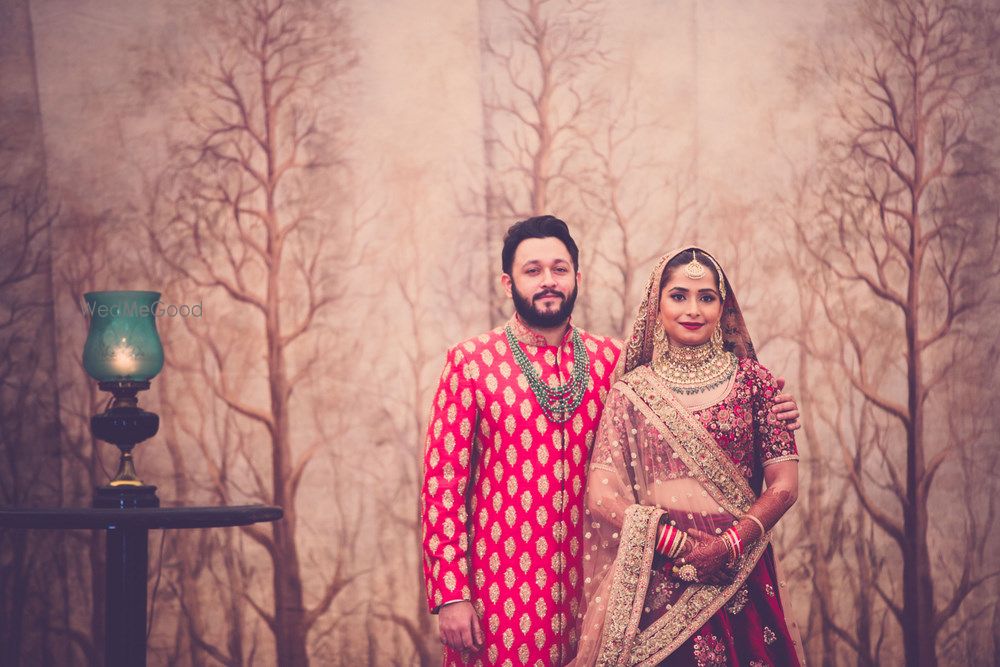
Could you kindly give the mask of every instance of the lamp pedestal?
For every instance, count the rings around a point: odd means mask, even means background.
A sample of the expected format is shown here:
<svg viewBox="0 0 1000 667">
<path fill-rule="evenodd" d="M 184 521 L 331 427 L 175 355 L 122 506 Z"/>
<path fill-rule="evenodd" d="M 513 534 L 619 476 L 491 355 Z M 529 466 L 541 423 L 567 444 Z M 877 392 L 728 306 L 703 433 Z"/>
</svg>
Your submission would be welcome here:
<svg viewBox="0 0 1000 667">
<path fill-rule="evenodd" d="M 109 484 L 96 488 L 92 506 L 99 508 L 150 508 L 159 507 L 155 486 L 143 484 L 136 474 L 131 450 L 139 443 L 158 433 L 159 415 L 137 408 L 137 392 L 150 387 L 149 381 L 120 381 L 99 382 L 100 389 L 114 394 L 113 404 L 106 411 L 91 418 L 91 429 L 94 436 L 119 448 L 121 455 L 115 477 Z"/>
</svg>

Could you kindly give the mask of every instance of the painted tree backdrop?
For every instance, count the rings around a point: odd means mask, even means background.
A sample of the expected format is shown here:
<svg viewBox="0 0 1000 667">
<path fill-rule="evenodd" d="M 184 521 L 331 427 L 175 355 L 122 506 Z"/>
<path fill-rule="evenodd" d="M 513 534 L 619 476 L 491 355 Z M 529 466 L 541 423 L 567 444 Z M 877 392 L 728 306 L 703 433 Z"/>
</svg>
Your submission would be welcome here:
<svg viewBox="0 0 1000 667">
<path fill-rule="evenodd" d="M 648 269 L 659 254 L 688 239 L 715 249 L 737 284 L 762 360 L 788 380 L 804 411 L 801 499 L 779 534 L 791 602 L 813 665 L 989 665 L 1000 651 L 997 421 L 989 392 L 997 383 L 1000 186 L 1000 6 L 986 0 L 913 0 L 710 3 L 693 0 L 378 0 L 163 0 L 0 0 L 0 502 L 8 506 L 84 505 L 115 464 L 113 448 L 92 439 L 86 425 L 105 400 L 81 369 L 84 291 L 155 288 L 171 304 L 202 304 L 202 317 L 159 318 L 168 364 L 140 400 L 161 415 L 161 432 L 137 450 L 138 467 L 166 504 L 269 503 L 285 507 L 285 521 L 264 527 L 156 533 L 150 539 L 150 663 L 168 665 L 436 664 L 439 647 L 420 584 L 417 492 L 428 400 L 449 343 L 496 325 L 510 312 L 497 283 L 501 234 L 513 220 L 548 211 L 568 220 L 581 246 L 584 281 L 575 322 L 603 334 L 624 335 Z M 103 664 L 103 541 L 101 533 L 32 534 L 0 532 L 0 664 Z"/>
</svg>

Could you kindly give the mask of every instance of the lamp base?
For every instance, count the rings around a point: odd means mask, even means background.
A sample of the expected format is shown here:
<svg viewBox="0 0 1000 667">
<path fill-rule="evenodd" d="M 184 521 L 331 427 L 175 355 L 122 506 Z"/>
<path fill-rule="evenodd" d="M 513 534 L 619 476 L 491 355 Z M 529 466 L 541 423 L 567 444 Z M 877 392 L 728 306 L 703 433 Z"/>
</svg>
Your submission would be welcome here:
<svg viewBox="0 0 1000 667">
<path fill-rule="evenodd" d="M 148 485 L 126 485 L 109 486 L 96 487 L 92 505 L 96 508 L 126 509 L 133 508 L 157 508 L 160 504 L 156 492 L 156 486 Z"/>
</svg>

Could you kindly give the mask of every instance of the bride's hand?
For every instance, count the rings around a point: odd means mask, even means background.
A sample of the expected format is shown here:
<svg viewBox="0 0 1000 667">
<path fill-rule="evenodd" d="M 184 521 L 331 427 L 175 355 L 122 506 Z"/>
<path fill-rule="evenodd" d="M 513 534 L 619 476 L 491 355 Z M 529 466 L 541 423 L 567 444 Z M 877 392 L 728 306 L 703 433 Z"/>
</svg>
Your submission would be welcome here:
<svg viewBox="0 0 1000 667">
<path fill-rule="evenodd" d="M 694 566 L 697 572 L 697 582 L 723 585 L 732 582 L 732 576 L 726 567 L 730 552 L 722 539 L 692 528 L 687 531 L 689 538 L 688 543 L 694 545 L 684 550 L 687 552 L 673 561 L 673 568 L 679 568 L 686 564 L 690 564 Z M 673 569 L 675 578 L 677 570 Z"/>
</svg>

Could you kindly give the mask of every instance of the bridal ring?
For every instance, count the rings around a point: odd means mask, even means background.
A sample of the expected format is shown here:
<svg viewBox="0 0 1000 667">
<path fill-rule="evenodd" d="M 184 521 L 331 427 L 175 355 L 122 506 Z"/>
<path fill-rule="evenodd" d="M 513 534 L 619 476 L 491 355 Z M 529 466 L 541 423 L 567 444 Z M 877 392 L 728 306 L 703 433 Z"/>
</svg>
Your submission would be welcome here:
<svg viewBox="0 0 1000 667">
<path fill-rule="evenodd" d="M 697 582 L 697 577 L 698 575 L 697 570 L 693 564 L 685 564 L 678 568 L 675 565 L 672 569 L 673 574 L 683 581 L 690 582 Z"/>
</svg>

